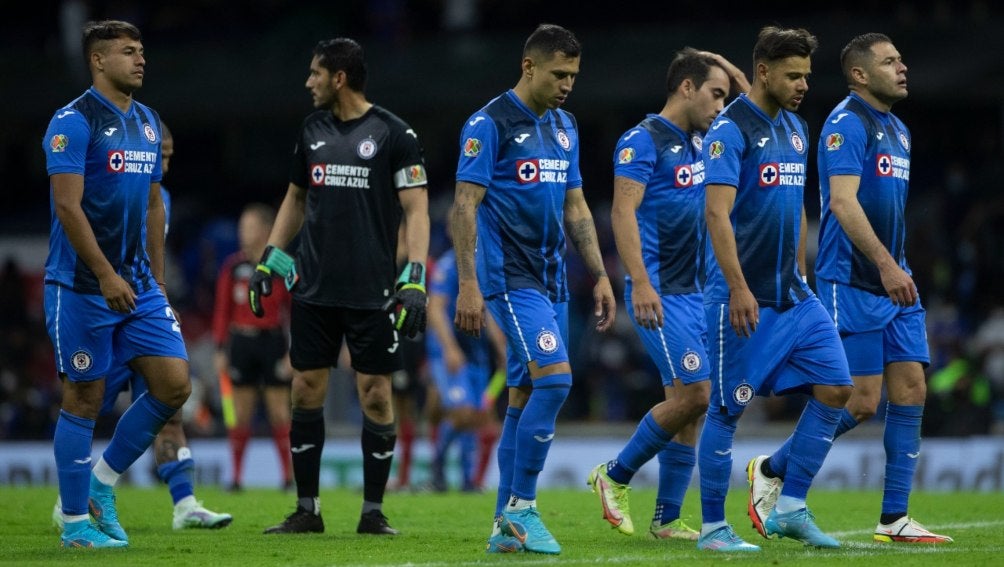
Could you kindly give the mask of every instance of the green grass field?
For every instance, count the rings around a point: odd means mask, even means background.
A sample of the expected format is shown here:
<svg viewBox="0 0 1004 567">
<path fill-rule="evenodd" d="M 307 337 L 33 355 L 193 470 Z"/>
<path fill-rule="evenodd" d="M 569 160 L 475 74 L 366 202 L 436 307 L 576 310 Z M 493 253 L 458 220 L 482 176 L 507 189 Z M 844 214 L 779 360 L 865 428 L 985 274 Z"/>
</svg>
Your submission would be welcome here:
<svg viewBox="0 0 1004 567">
<path fill-rule="evenodd" d="M 598 501 L 589 490 L 544 491 L 537 497 L 544 520 L 564 548 L 558 557 L 524 553 L 516 555 L 485 555 L 484 550 L 494 504 L 494 495 L 388 493 L 383 509 L 403 535 L 391 539 L 355 534 L 362 494 L 351 491 L 322 491 L 322 508 L 326 526 L 325 534 L 265 537 L 261 532 L 293 510 L 295 496 L 272 490 L 248 490 L 237 495 L 203 487 L 197 492 L 209 508 L 234 514 L 233 525 L 218 531 L 172 531 L 170 497 L 164 488 L 121 488 L 118 497 L 120 517 L 130 536 L 131 547 L 123 550 L 72 550 L 59 548 L 59 534 L 50 524 L 55 488 L 3 488 L 0 492 L 0 562 L 21 565 L 141 565 L 145 567 L 191 565 L 219 566 L 396 565 L 424 566 L 505 564 L 534 565 L 651 565 L 686 562 L 687 566 L 729 563 L 815 566 L 858 564 L 873 566 L 928 565 L 1001 565 L 1004 561 L 1004 493 L 916 493 L 911 500 L 912 512 L 931 529 L 954 536 L 955 544 L 938 546 L 872 543 L 871 537 L 880 504 L 880 494 L 873 492 L 812 492 L 809 501 L 823 530 L 839 538 L 844 546 L 840 550 L 819 551 L 788 540 L 763 540 L 753 530 L 745 514 L 744 490 L 731 491 L 727 514 L 741 536 L 762 546 L 762 553 L 738 556 L 698 551 L 691 542 L 655 541 L 642 536 L 653 511 L 654 490 L 639 490 L 632 493 L 633 517 L 639 533 L 632 537 L 620 535 L 602 520 Z M 683 512 L 695 527 L 700 523 L 698 493 L 690 490 Z"/>
</svg>

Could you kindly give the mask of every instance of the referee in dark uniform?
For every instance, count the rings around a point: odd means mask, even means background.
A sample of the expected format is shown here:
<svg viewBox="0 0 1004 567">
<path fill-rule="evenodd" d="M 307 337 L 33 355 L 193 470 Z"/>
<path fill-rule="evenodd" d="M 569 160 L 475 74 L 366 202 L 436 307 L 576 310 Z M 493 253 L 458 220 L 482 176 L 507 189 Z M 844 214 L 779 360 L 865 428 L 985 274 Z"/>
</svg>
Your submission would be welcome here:
<svg viewBox="0 0 1004 567">
<path fill-rule="evenodd" d="M 305 118 L 295 147 L 289 185 L 264 253 L 249 286 L 249 304 L 256 314 L 263 313 L 261 297 L 270 294 L 273 276 L 279 276 L 292 291 L 290 359 L 293 366 L 291 448 L 298 500 L 296 511 L 264 533 L 324 532 L 319 500 L 319 474 L 325 435 L 323 408 L 330 368 L 336 365 L 343 338 L 347 340 L 364 417 L 361 439 L 364 477 L 364 500 L 357 532 L 395 536 L 381 507 L 394 453 L 396 439 L 390 374 L 402 369 L 401 339 L 425 329 L 425 264 L 429 242 L 427 182 L 421 147 L 412 128 L 394 114 L 369 102 L 365 97 L 366 68 L 362 47 L 348 37 L 321 41 L 314 48 L 307 84 L 317 111 Z M 398 278 L 395 260 L 398 230 L 403 221 L 409 260 Z M 298 233 L 300 237 L 295 259 L 282 250 Z"/>
</svg>

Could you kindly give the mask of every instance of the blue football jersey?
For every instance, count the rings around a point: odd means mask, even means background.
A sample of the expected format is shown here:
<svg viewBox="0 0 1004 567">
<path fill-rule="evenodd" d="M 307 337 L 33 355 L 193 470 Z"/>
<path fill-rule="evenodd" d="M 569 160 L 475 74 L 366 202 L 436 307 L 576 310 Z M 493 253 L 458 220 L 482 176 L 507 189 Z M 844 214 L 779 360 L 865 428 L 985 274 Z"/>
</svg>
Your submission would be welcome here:
<svg viewBox="0 0 1004 567">
<path fill-rule="evenodd" d="M 155 286 L 146 249 L 146 220 L 151 184 L 160 181 L 162 174 L 160 120 L 155 111 L 135 101 L 125 114 L 93 88 L 56 112 L 50 122 L 43 141 L 48 174 L 72 173 L 84 176 L 84 189 L 81 205 L 93 231 L 98 245 L 116 272 L 138 292 Z M 51 203 L 52 220 L 49 251 L 45 271 L 45 281 L 68 287 L 79 293 L 100 294 L 97 278 L 78 256 L 66 235 Z"/>
<path fill-rule="evenodd" d="M 453 320 L 457 313 L 457 295 L 460 291 L 460 280 L 457 276 L 457 258 L 456 253 L 451 247 L 437 259 L 429 279 L 429 295 L 443 295 L 446 299 L 446 317 L 452 329 Z M 458 345 L 470 363 L 484 365 L 489 363 L 491 359 L 491 352 L 487 334 L 482 333 L 480 337 L 473 337 L 463 333 L 454 333 Z M 431 358 L 443 356 L 443 347 L 437 335 L 430 329 L 425 332 L 425 355 Z"/>
<path fill-rule="evenodd" d="M 661 295 L 699 292 L 702 275 L 705 195 L 704 190 L 704 163 L 701 156 L 702 140 L 700 135 L 686 133 L 658 114 L 650 114 L 635 127 L 626 132 L 618 141 L 614 156 L 614 175 L 631 179 L 645 186 L 645 193 L 636 213 L 644 264 L 652 285 Z"/>
<path fill-rule="evenodd" d="M 559 109 L 548 111 L 540 118 L 510 90 L 491 101 L 468 119 L 463 128 L 460 139 L 461 147 L 456 179 L 486 187 L 486 192 L 477 214 L 478 230 L 475 256 L 481 290 L 486 297 L 517 289 L 537 289 L 553 302 L 568 301 L 564 256 L 566 245 L 563 223 L 565 191 L 582 187 L 579 165 L 579 142 L 576 122 L 571 114 Z"/>
<path fill-rule="evenodd" d="M 797 263 L 808 147 L 807 125 L 797 114 L 781 109 L 773 120 L 742 94 L 724 109 L 704 137 L 703 152 L 707 185 L 718 184 L 736 187 L 736 198 L 730 217 L 735 234 L 738 256 L 744 277 L 760 306 L 785 309 L 810 296 L 811 291 L 801 278 Z M 725 303 L 729 302 L 729 291 L 708 237 L 706 250 L 707 279 L 704 290 L 706 302 Z"/>
<path fill-rule="evenodd" d="M 909 130 L 895 115 L 876 110 L 855 94 L 851 94 L 834 108 L 823 127 L 817 152 L 821 198 L 821 218 L 818 253 L 815 266 L 817 277 L 863 289 L 876 294 L 887 295 L 876 266 L 851 241 L 830 209 L 830 175 L 860 176 L 857 198 L 875 234 L 904 271 L 911 273 L 905 257 L 905 207 L 909 186 L 911 140 Z"/>
</svg>

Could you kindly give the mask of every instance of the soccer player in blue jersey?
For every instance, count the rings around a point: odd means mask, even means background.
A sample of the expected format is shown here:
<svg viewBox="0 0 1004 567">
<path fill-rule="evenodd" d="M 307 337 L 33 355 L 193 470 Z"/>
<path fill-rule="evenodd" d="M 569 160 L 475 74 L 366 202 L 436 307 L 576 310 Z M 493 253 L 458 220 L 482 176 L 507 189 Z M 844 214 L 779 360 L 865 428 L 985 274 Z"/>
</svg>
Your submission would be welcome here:
<svg viewBox="0 0 1004 567">
<path fill-rule="evenodd" d="M 751 91 L 732 102 L 715 120 L 704 139 L 707 239 L 707 279 L 704 290 L 711 370 L 711 397 L 698 451 L 703 522 L 698 548 L 726 552 L 759 551 L 759 547 L 742 541 L 725 519 L 725 501 L 733 462 L 732 447 L 737 422 L 755 395 L 804 393 L 812 395 L 793 432 L 786 484 L 766 517 L 751 513 L 756 529 L 766 537 L 777 534 L 817 547 L 839 547 L 839 541 L 821 532 L 805 502 L 809 486 L 828 453 L 840 414 L 852 389 L 847 363 L 834 325 L 805 280 L 805 216 L 803 202 L 808 143 L 806 122 L 795 113 L 805 96 L 816 39 L 804 29 L 784 29 L 768 26 L 760 31 L 753 55 L 755 70 Z"/>
<path fill-rule="evenodd" d="M 133 92 L 143 85 L 145 62 L 141 32 L 129 22 L 114 21 L 88 22 L 83 29 L 83 50 L 94 84 L 80 96 L 53 114 L 44 139 L 53 218 L 44 280 L 46 322 L 64 389 L 62 405 L 53 440 L 64 524 L 61 542 L 66 547 L 125 547 L 129 542 L 116 514 L 114 486 L 122 473 L 148 448 L 167 420 L 183 405 L 191 390 L 185 345 L 163 288 L 165 216 L 160 184 L 162 174 L 160 121 L 156 112 L 133 99 Z M 107 448 L 92 469 L 91 448 L 94 424 L 103 402 L 106 378 L 115 365 L 125 362 L 146 378 L 149 389 L 122 416 Z"/>
<path fill-rule="evenodd" d="M 602 261 L 592 216 L 583 195 L 579 163 L 579 134 L 574 116 L 559 108 L 566 100 L 579 73 L 581 45 L 572 32 L 555 24 L 540 24 L 525 42 L 519 82 L 469 117 L 462 130 L 455 197 L 451 217 L 459 281 L 455 326 L 477 337 L 485 323 L 485 308 L 489 308 L 509 344 L 507 370 L 509 403 L 497 452 L 500 482 L 488 552 L 527 551 L 557 554 L 562 548 L 542 523 L 536 504 L 536 484 L 555 433 L 555 420 L 572 384 L 567 327 L 569 293 L 565 267 L 566 231 L 596 281 L 593 291 L 598 331 L 606 331 L 614 321 L 616 302 Z"/>
<path fill-rule="evenodd" d="M 675 538 L 696 540 L 699 534 L 680 519 L 680 511 L 696 460 L 697 422 L 707 409 L 710 389 L 706 346 L 707 338 L 701 290 L 704 228 L 704 165 L 701 158 L 702 136 L 721 110 L 732 83 L 743 93 L 750 88 L 741 70 L 719 56 L 687 48 L 676 54 L 667 71 L 667 99 L 659 114 L 651 114 L 621 137 L 614 152 L 614 196 L 611 217 L 617 248 L 627 272 L 624 298 L 636 330 L 662 377 L 666 400 L 655 405 L 640 423 L 634 434 L 615 459 L 595 466 L 587 481 L 600 500 L 604 518 L 622 534 L 634 534 L 628 495 L 630 481 L 639 468 L 658 454 L 660 466 L 655 513 L 648 532 L 657 539 Z"/>
<path fill-rule="evenodd" d="M 921 423 L 926 394 L 924 367 L 930 363 L 924 312 L 905 255 L 905 207 L 909 186 L 911 140 L 908 128 L 890 111 L 893 104 L 907 96 L 906 66 L 891 40 L 881 33 L 869 33 L 853 38 L 841 52 L 841 66 L 851 92 L 830 114 L 822 130 L 817 152 L 822 203 L 818 254 L 816 260 L 817 290 L 840 333 L 855 388 L 840 417 L 836 437 L 875 415 L 881 398 L 883 378 L 888 392 L 884 438 L 887 459 L 881 515 L 873 537 L 880 542 L 947 543 L 954 541 L 948 536 L 933 533 L 907 515 L 910 492 L 920 450 Z M 769 457 L 757 457 L 750 465 L 752 483 L 765 493 L 781 483 L 790 451 L 786 445 Z"/>
<path fill-rule="evenodd" d="M 225 513 L 217 513 L 207 509 L 194 497 L 193 477 L 195 465 L 182 424 L 182 416 L 180 410 L 167 421 L 154 440 L 153 449 L 158 477 L 168 485 L 174 505 L 172 527 L 177 530 L 187 528 L 223 528 L 232 521 L 232 515 Z M 115 365 L 106 378 L 104 397 L 100 415 L 106 415 L 112 412 L 120 393 L 129 389 L 133 402 L 148 391 L 145 379 L 123 362 Z M 174 139 L 166 124 L 161 122 L 161 152 L 162 174 L 166 176 L 174 151 Z M 170 195 L 162 184 L 161 189 L 165 212 L 165 237 L 168 230 L 170 215 Z M 53 522 L 60 530 L 64 527 L 61 501 L 58 497 L 53 512 Z"/>
<path fill-rule="evenodd" d="M 482 407 L 482 399 L 492 374 L 493 358 L 504 368 L 506 357 L 505 338 L 493 321 L 488 320 L 488 333 L 480 337 L 473 337 L 457 331 L 453 325 L 459 287 L 454 250 L 451 248 L 438 257 L 432 270 L 429 290 L 428 331 L 425 335 L 426 359 L 437 389 L 444 416 L 439 426 L 432 468 L 432 487 L 438 491 L 447 490 L 445 467 L 451 445 L 458 444 L 461 470 L 462 490 L 471 491 L 479 489 L 475 479 L 477 440 L 476 433 L 479 427 L 491 422 L 494 407 Z"/>
</svg>

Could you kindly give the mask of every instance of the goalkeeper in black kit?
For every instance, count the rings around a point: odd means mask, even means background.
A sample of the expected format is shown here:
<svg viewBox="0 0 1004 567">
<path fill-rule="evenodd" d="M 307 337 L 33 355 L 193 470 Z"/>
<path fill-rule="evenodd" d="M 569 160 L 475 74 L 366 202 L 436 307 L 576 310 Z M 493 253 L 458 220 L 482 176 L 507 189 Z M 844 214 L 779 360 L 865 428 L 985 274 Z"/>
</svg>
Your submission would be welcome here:
<svg viewBox="0 0 1004 567">
<path fill-rule="evenodd" d="M 429 234 L 427 183 L 421 147 L 413 130 L 398 117 L 365 97 L 366 69 L 362 47 L 350 38 L 338 38 L 319 42 L 314 49 L 306 84 L 317 110 L 305 119 L 295 146 L 289 184 L 264 253 L 249 283 L 249 304 L 256 316 L 263 314 L 261 296 L 270 294 L 275 277 L 292 291 L 290 357 L 293 369 L 290 445 L 298 499 L 295 511 L 279 524 L 265 529 L 265 533 L 324 532 L 319 497 L 319 475 L 325 435 L 323 408 L 331 366 L 336 366 L 343 339 L 347 342 L 364 417 L 361 441 L 363 457 L 364 499 L 357 533 L 396 535 L 381 507 L 394 453 L 396 439 L 390 376 L 403 367 L 400 345 L 401 334 L 411 337 L 424 330 L 426 303 L 424 262 L 428 254 Z M 396 265 L 397 235 L 403 221 L 408 262 L 399 276 Z M 294 255 L 283 250 L 299 234 L 299 245 Z"/>
</svg>

